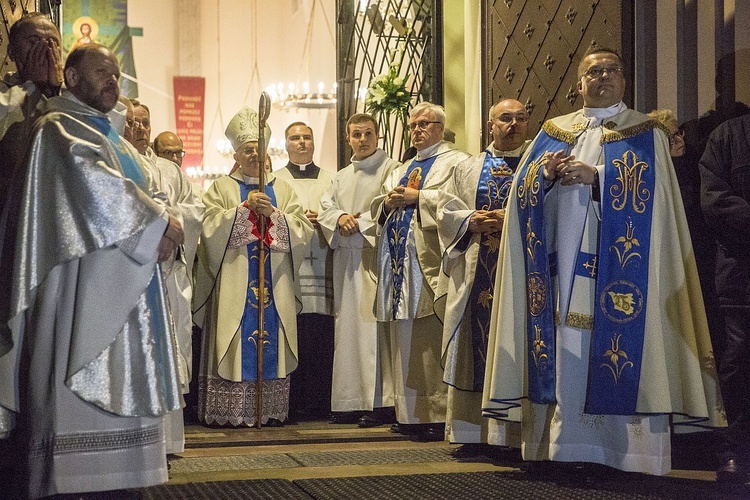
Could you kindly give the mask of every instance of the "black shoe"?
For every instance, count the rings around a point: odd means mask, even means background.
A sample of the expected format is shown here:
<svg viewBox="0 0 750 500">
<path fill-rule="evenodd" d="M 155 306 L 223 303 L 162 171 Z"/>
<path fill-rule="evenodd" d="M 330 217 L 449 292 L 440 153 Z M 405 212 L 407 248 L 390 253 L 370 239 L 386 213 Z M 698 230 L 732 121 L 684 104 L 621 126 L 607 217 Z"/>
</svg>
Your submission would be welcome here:
<svg viewBox="0 0 750 500">
<path fill-rule="evenodd" d="M 286 424 L 280 420 L 275 418 L 269 418 L 268 421 L 262 426 L 269 427 L 282 427 Z"/>
<path fill-rule="evenodd" d="M 465 443 L 451 451 L 451 455 L 457 459 L 473 459 L 484 456 L 490 458 L 490 445 L 482 443 Z"/>
<path fill-rule="evenodd" d="M 394 407 L 378 407 L 373 410 L 372 414 L 384 424 L 392 424 L 397 422 Z"/>
<path fill-rule="evenodd" d="M 420 431 L 420 424 L 402 424 L 397 422 L 390 427 L 391 432 L 409 436 L 417 435 Z"/>
<path fill-rule="evenodd" d="M 330 419 L 330 423 L 335 424 L 353 424 L 358 422 L 360 412 L 332 412 Z"/>
<path fill-rule="evenodd" d="M 445 428 L 444 424 L 427 424 L 426 427 L 422 427 L 419 431 L 417 435 L 417 440 L 425 442 L 430 442 L 445 441 Z"/>
<path fill-rule="evenodd" d="M 359 418 L 357 425 L 361 428 L 368 428 L 377 427 L 383 424 L 381 421 L 374 413 L 368 413 Z"/>
<path fill-rule="evenodd" d="M 741 465 L 736 458 L 730 458 L 723 463 L 717 470 L 717 482 L 737 484 L 745 484 L 750 478 L 747 470 L 743 467 Z"/>
</svg>

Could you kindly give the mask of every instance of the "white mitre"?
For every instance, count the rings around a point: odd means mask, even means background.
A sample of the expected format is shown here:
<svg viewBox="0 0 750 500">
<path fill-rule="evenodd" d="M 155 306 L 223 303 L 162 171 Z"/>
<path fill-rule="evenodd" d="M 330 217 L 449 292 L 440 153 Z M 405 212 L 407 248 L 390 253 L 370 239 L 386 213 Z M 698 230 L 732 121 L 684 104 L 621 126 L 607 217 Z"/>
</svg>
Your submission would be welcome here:
<svg viewBox="0 0 750 500">
<path fill-rule="evenodd" d="M 248 107 L 243 107 L 230 121 L 225 132 L 225 136 L 230 142 L 235 152 L 246 142 L 259 140 L 259 116 L 256 111 Z M 265 133 L 264 138 L 266 147 L 268 147 L 271 135 L 271 130 L 266 122 L 264 130 Z"/>
</svg>

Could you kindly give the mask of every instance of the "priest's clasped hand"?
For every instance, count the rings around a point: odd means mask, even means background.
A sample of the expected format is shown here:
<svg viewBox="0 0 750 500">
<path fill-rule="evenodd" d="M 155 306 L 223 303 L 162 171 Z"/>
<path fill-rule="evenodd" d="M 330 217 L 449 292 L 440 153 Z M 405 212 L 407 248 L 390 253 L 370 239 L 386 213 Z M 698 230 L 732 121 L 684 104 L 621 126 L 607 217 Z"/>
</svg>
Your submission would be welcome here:
<svg viewBox="0 0 750 500">
<path fill-rule="evenodd" d="M 312 224 L 315 229 L 319 229 L 320 225 L 318 221 L 318 212 L 313 210 L 309 209 L 305 210 L 305 216 L 306 216 L 308 220 Z"/>
<path fill-rule="evenodd" d="M 244 206 L 249 209 L 267 217 L 268 217 L 273 213 L 274 209 L 269 196 L 259 191 L 255 191 L 248 194 L 247 199 Z"/>
<path fill-rule="evenodd" d="M 592 185 L 595 179 L 597 171 L 595 167 L 586 164 L 577 160 L 572 160 L 565 163 L 559 174 L 559 177 L 562 185 L 571 185 L 575 184 Z"/>
<path fill-rule="evenodd" d="M 561 184 L 566 186 L 575 184 L 592 185 L 595 180 L 597 169 L 592 166 L 575 159 L 575 156 L 571 155 L 566 156 L 564 150 L 560 150 L 547 157 L 547 161 L 544 167 L 544 177 L 548 181 L 560 180 Z"/>
<path fill-rule="evenodd" d="M 392 210 L 395 208 L 402 208 L 406 206 L 415 204 L 418 202 L 419 190 L 412 188 L 401 186 L 400 185 L 395 187 L 392 191 L 390 191 L 386 197 L 385 206 L 388 211 Z"/>
<path fill-rule="evenodd" d="M 338 221 L 339 231 L 342 236 L 349 236 L 359 232 L 359 227 L 357 219 L 361 216 L 361 212 L 357 212 L 356 214 L 344 214 L 339 217 Z"/>
<path fill-rule="evenodd" d="M 469 221 L 469 231 L 473 233 L 492 233 L 501 231 L 503 225 L 505 214 L 505 209 L 490 210 L 492 211 L 482 210 L 476 210 Z"/>
</svg>

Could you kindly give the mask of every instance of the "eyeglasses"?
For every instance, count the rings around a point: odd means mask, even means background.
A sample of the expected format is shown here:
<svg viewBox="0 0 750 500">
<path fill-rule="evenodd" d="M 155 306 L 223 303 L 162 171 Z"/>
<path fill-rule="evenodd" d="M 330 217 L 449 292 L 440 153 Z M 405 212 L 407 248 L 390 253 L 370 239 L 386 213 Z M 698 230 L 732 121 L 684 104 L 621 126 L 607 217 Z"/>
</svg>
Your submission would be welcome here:
<svg viewBox="0 0 750 500">
<path fill-rule="evenodd" d="M 145 129 L 150 127 L 150 122 L 142 122 L 138 120 L 126 120 L 126 125 L 132 129 L 142 128 Z"/>
<path fill-rule="evenodd" d="M 166 157 L 175 157 L 184 158 L 185 154 L 187 153 L 183 150 L 173 151 L 166 150 L 162 150 L 161 149 L 160 154 L 165 156 Z"/>
<path fill-rule="evenodd" d="M 442 122 L 438 121 L 433 121 L 421 120 L 416 122 L 407 124 L 410 131 L 414 131 L 417 127 L 418 128 L 422 130 L 425 130 L 429 124 L 440 123 Z"/>
<path fill-rule="evenodd" d="M 514 119 L 518 123 L 527 123 L 530 118 L 526 115 L 520 115 L 502 114 L 495 119 L 503 123 L 511 123 Z"/>
<path fill-rule="evenodd" d="M 595 79 L 600 78 L 605 72 L 611 76 L 618 74 L 622 74 L 624 72 L 624 68 L 620 66 L 607 67 L 603 67 L 605 68 L 594 66 L 585 71 L 584 75 L 590 78 Z"/>
</svg>

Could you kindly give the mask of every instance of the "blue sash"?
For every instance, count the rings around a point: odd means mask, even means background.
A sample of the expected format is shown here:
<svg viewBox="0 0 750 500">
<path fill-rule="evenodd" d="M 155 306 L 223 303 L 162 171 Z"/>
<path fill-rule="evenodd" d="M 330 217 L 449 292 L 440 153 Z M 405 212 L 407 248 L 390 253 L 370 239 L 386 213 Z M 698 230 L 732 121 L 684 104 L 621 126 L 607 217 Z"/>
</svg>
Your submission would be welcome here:
<svg viewBox="0 0 750 500">
<path fill-rule="evenodd" d="M 404 207 L 395 209 L 386 222 L 384 229 L 388 239 L 389 251 L 391 262 L 391 269 L 393 276 L 392 303 L 392 318 L 397 319 L 398 306 L 401 300 L 403 282 L 404 262 L 406 251 L 408 230 L 417 205 L 409 205 Z M 399 182 L 399 185 L 416 189 L 421 189 L 428 174 L 437 157 L 433 156 L 424 160 L 414 160 L 409 166 L 405 174 Z"/>
<path fill-rule="evenodd" d="M 148 193 L 149 187 L 144 174 L 136 160 L 131 154 L 131 150 L 125 145 L 125 140 L 112 128 L 108 118 L 91 116 L 86 119 L 109 140 L 115 152 L 121 167 L 123 176 L 133 182 L 143 191 Z M 145 291 L 147 304 L 150 312 L 150 319 L 155 345 L 155 352 L 160 353 L 166 352 L 164 343 L 170 337 L 168 327 L 164 322 L 162 313 L 168 309 L 159 284 L 158 266 Z M 166 363 L 157 363 L 157 367 L 162 371 L 161 376 L 156 378 L 162 385 L 162 389 L 166 391 L 166 381 L 168 376 L 165 371 Z"/>
<path fill-rule="evenodd" d="M 124 176 L 138 185 L 144 192 L 148 192 L 148 186 L 145 177 L 136 160 L 131 156 L 130 151 L 125 144 L 125 140 L 112 128 L 108 118 L 92 116 L 87 118 L 111 143 L 120 163 L 122 170 Z"/>
<path fill-rule="evenodd" d="M 469 300 L 474 364 L 473 391 L 478 392 L 483 391 L 492 300 L 494 295 L 494 284 L 500 240 L 500 233 L 489 234 L 482 233 L 480 239 L 477 264 Z M 477 210 L 492 210 L 505 208 L 513 177 L 513 170 L 502 157 L 495 157 L 487 150 L 478 184 L 475 205 Z"/>
<path fill-rule="evenodd" d="M 556 331 L 554 318 L 555 312 L 554 302 L 555 292 L 553 288 L 550 257 L 546 242 L 546 236 L 544 220 L 544 191 L 545 181 L 543 175 L 544 166 L 547 162 L 547 154 L 563 149 L 568 149 L 568 144 L 554 138 L 542 131 L 537 138 L 526 162 L 518 172 L 519 179 L 516 190 L 518 214 L 522 240 L 525 245 L 524 255 L 526 275 L 527 319 L 527 337 L 528 397 L 533 403 L 547 404 L 555 402 L 556 353 L 555 336 Z"/>
<path fill-rule="evenodd" d="M 597 273 L 594 321 L 591 344 L 587 398 L 585 412 L 591 414 L 633 415 L 636 410 L 645 328 L 648 281 L 648 268 L 655 182 L 655 160 L 653 131 L 650 129 L 631 138 L 605 143 L 603 148 L 605 161 L 605 182 L 602 199 L 602 221 L 599 244 L 599 261 Z"/>
<path fill-rule="evenodd" d="M 240 325 L 241 337 L 242 381 L 253 381 L 257 379 L 258 369 L 257 365 L 258 319 L 258 283 L 260 259 L 259 254 L 259 241 L 257 240 L 247 245 L 248 263 L 248 273 L 245 309 Z M 278 337 L 279 316 L 275 306 L 272 285 L 272 273 L 270 259 L 270 251 L 267 247 L 265 254 L 265 291 L 263 349 L 263 380 L 277 379 L 278 351 L 279 342 Z M 237 180 L 239 187 L 241 200 L 245 200 L 249 193 L 258 189 L 258 184 L 246 184 Z M 273 186 L 267 184 L 264 191 L 271 199 L 272 204 L 276 207 L 276 200 Z"/>
</svg>

